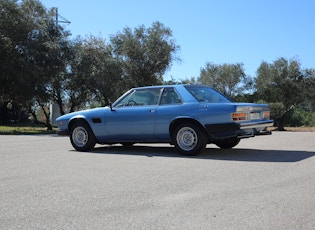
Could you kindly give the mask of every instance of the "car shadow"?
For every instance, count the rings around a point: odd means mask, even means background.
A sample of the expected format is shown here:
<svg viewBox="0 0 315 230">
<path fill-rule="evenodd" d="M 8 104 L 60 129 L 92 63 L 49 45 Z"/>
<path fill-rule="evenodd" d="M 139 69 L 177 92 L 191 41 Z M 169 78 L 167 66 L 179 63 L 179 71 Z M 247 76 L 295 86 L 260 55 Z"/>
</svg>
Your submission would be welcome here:
<svg viewBox="0 0 315 230">
<path fill-rule="evenodd" d="M 118 145 L 111 146 L 105 146 L 97 147 L 90 153 L 95 154 L 106 154 L 137 155 L 151 157 L 170 157 L 200 159 L 211 160 L 234 161 L 257 162 L 297 162 L 315 156 L 315 152 L 311 151 L 282 150 L 270 150 L 248 149 L 240 149 L 236 148 L 230 149 L 226 149 L 212 148 L 208 146 L 200 155 L 196 156 L 184 156 L 178 153 L 173 146 L 146 146 L 142 145 L 140 146 L 136 145 L 131 147 L 126 147 Z"/>
</svg>

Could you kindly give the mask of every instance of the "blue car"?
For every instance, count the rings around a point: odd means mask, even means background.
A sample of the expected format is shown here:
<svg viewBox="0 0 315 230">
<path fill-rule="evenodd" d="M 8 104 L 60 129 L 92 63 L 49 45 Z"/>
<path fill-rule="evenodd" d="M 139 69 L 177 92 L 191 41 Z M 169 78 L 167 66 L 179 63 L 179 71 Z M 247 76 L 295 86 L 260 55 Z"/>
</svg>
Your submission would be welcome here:
<svg viewBox="0 0 315 230">
<path fill-rule="evenodd" d="M 242 103 L 235 103 L 209 86 L 197 85 L 161 85 L 135 88 L 131 89 L 109 106 L 70 113 L 57 118 L 58 135 L 69 135 L 71 143 L 77 151 L 91 151 L 96 144 L 114 144 L 119 143 L 125 146 L 131 146 L 136 143 L 171 143 L 182 155 L 198 155 L 210 142 L 221 148 L 231 148 L 237 145 L 241 139 L 271 133 L 266 128 L 273 125 L 273 120 L 270 120 L 270 110 L 268 105 L 264 104 Z"/>
</svg>

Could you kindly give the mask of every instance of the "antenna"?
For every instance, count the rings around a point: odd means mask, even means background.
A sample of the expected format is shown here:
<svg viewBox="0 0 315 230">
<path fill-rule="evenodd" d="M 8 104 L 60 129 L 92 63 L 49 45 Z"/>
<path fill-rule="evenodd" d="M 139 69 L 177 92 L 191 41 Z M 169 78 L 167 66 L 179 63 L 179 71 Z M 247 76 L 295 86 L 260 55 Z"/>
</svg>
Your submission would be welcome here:
<svg viewBox="0 0 315 230">
<path fill-rule="evenodd" d="M 54 20 L 57 26 L 60 22 L 61 23 L 70 24 L 71 22 L 65 18 L 60 15 L 59 16 L 58 9 L 59 8 L 55 7 L 50 8 L 52 9 L 54 18 L 55 18 Z"/>
</svg>

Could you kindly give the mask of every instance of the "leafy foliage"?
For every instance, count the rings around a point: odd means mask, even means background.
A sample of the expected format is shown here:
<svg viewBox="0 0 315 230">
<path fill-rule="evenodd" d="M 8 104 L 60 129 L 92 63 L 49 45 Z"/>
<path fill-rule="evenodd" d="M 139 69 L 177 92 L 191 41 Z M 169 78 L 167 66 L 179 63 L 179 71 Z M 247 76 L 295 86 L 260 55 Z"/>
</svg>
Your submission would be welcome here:
<svg viewBox="0 0 315 230">
<path fill-rule="evenodd" d="M 128 27 L 124 29 L 122 33 L 120 32 L 110 38 L 111 40 L 114 56 L 121 60 L 123 71 L 122 77 L 126 88 L 138 86 L 162 84 L 163 76 L 166 70 L 170 68 L 172 61 L 176 59 L 176 51 L 180 48 L 175 43 L 175 42 L 172 38 L 172 31 L 159 22 L 154 22 L 151 28 L 145 28 L 143 25 L 133 30 Z"/>
<path fill-rule="evenodd" d="M 89 104 L 95 104 L 96 100 L 101 105 L 105 105 L 116 98 L 125 90 L 134 86 L 157 84 L 162 82 L 162 76 L 176 58 L 175 54 L 179 47 L 172 38 L 172 31 L 161 23 L 155 21 L 149 29 L 141 26 L 133 30 L 127 27 L 121 32 L 111 38 L 111 42 L 107 43 L 103 38 L 91 36 L 83 38 L 79 37 L 73 40 L 69 40 L 70 33 L 54 21 L 54 12 L 47 10 L 38 0 L 0 0 L 0 94 L 1 114 L 8 113 L 6 106 L 8 102 L 21 105 L 33 115 L 35 121 L 38 121 L 35 111 L 37 107 L 41 107 L 46 118 L 46 125 L 50 130 L 48 104 L 54 102 L 58 104 L 61 114 L 83 108 Z M 8 120 L 1 115 L 0 121 Z"/>
<path fill-rule="evenodd" d="M 200 83 L 212 86 L 226 95 L 237 101 L 258 102 L 270 103 L 272 117 L 280 130 L 286 125 L 291 126 L 314 126 L 315 96 L 315 69 L 310 68 L 302 69 L 301 64 L 295 59 L 286 59 L 282 57 L 271 63 L 263 61 L 257 69 L 257 76 L 253 78 L 245 74 L 243 63 L 229 64 L 216 64 L 208 62 L 200 71 L 200 76 L 195 76 L 190 79 L 164 81 L 163 77 L 166 71 L 172 67 L 172 63 L 181 59 L 176 55 L 180 48 L 175 42 L 171 29 L 157 21 L 147 28 L 143 25 L 133 29 L 128 27 L 110 37 L 109 41 L 92 35 L 70 39 L 70 33 L 54 21 L 54 12 L 45 8 L 39 0 L 0 0 L 0 122 L 4 123 L 9 119 L 7 114 L 14 114 L 14 121 L 22 120 L 22 111 L 27 111 L 32 114 L 34 120 L 38 121 L 36 112 L 40 107 L 46 120 L 45 125 L 51 129 L 49 122 L 49 112 L 47 108 L 51 102 L 58 103 L 61 114 L 86 107 L 103 106 L 114 100 L 123 92 L 131 87 L 161 84 L 196 84 Z"/>
<path fill-rule="evenodd" d="M 89 101 L 99 101 L 103 106 L 109 103 L 111 99 L 119 96 L 121 91 L 121 80 L 122 70 L 120 61 L 112 56 L 112 48 L 103 38 L 92 36 L 92 35 L 83 39 L 79 37 L 76 39 L 73 45 L 73 54 L 74 58 L 70 61 L 69 66 L 67 89 L 69 97 L 69 103 L 71 106 L 70 111 L 73 111 L 77 107 L 84 106 L 85 103 Z M 112 86 L 116 84 L 116 88 Z"/>
<path fill-rule="evenodd" d="M 243 64 L 239 63 L 235 64 L 226 64 L 219 65 L 211 63 L 206 63 L 206 67 L 201 69 L 200 77 L 198 79 L 199 82 L 203 84 L 209 85 L 218 90 L 222 93 L 231 98 L 235 97 L 237 95 L 242 93 L 250 84 L 250 78 L 246 75 L 244 71 Z"/>
<path fill-rule="evenodd" d="M 305 109 L 298 108 L 293 110 L 292 110 L 289 115 L 289 116 L 286 117 L 285 124 L 289 126 L 296 127 L 304 126 L 309 127 L 315 127 L 315 112 L 307 111 L 303 110 Z"/>
<path fill-rule="evenodd" d="M 314 72 L 311 70 L 302 70 L 300 63 L 296 59 L 288 60 L 284 58 L 280 58 L 270 64 L 263 61 L 257 71 L 257 76 L 255 84 L 255 87 L 259 96 L 265 101 L 269 103 L 273 111 L 272 112 L 273 117 L 276 121 L 279 130 L 284 130 L 284 119 L 287 113 L 298 105 L 304 102 L 306 98 L 306 92 L 308 92 L 305 87 L 307 81 L 306 80 L 309 75 Z"/>
</svg>

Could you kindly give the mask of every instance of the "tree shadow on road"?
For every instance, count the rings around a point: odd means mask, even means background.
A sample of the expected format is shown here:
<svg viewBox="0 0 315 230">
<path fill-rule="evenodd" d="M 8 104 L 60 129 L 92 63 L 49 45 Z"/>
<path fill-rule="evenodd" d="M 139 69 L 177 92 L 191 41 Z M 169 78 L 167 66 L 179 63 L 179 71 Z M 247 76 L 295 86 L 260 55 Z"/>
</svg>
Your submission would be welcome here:
<svg viewBox="0 0 315 230">
<path fill-rule="evenodd" d="M 263 162 L 297 162 L 315 156 L 315 152 L 311 151 L 282 150 L 270 150 L 248 149 L 240 149 L 236 148 L 232 149 L 223 149 L 207 147 L 200 155 L 196 156 L 184 156 L 178 153 L 174 147 L 170 146 L 163 146 L 137 145 L 130 147 L 126 147 L 118 145 L 114 145 L 112 146 L 104 146 L 96 148 L 90 153 L 97 154 L 106 154 L 143 156 L 152 157 L 176 157 L 181 158 L 202 159 L 211 160 L 234 161 Z"/>
</svg>

